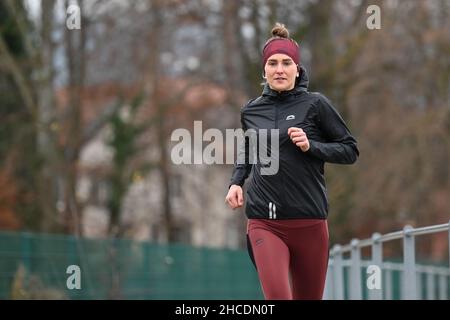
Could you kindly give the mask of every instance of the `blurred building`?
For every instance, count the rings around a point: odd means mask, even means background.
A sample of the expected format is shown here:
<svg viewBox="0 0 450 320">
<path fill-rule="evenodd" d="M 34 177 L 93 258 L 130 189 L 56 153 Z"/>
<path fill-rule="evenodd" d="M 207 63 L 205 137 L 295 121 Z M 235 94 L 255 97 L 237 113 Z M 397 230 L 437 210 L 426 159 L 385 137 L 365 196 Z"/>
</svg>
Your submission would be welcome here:
<svg viewBox="0 0 450 320">
<path fill-rule="evenodd" d="M 165 120 L 172 129 L 186 128 L 194 140 L 193 121 L 202 121 L 202 133 L 209 128 L 219 129 L 223 134 L 224 140 L 215 142 L 223 154 L 223 164 L 183 164 L 177 165 L 169 161 L 170 183 L 170 198 L 176 241 L 200 246 L 238 248 L 244 246 L 246 221 L 242 210 L 233 211 L 224 203 L 233 166 L 225 163 L 226 153 L 234 153 L 234 144 L 225 144 L 225 129 L 236 129 L 236 119 L 239 119 L 239 108 L 235 108 L 236 112 L 230 112 L 230 106 L 226 105 L 224 90 L 219 86 L 209 84 L 207 89 L 204 84 L 191 88 L 175 108 L 176 117 L 168 114 Z M 109 213 L 107 204 L 111 193 L 107 178 L 111 171 L 114 151 L 108 144 L 112 131 L 110 126 L 106 124 L 83 148 L 80 154 L 77 198 L 82 205 L 83 233 L 86 237 L 104 237 L 108 235 Z M 138 240 L 148 240 L 162 243 L 166 241 L 167 236 L 165 232 L 162 201 L 163 197 L 162 178 L 159 170 L 155 168 L 146 174 L 138 173 L 134 175 L 122 205 L 120 229 L 124 236 Z M 113 103 L 115 95 L 119 89 L 111 85 L 98 85 L 94 90 L 86 89 L 87 95 L 83 100 L 84 121 L 89 122 L 98 117 L 101 111 L 98 106 L 103 106 Z M 154 132 L 151 127 L 143 136 L 147 136 L 146 150 L 142 152 L 149 162 L 159 159 L 159 151 L 154 142 Z M 152 102 L 143 102 L 140 119 L 154 116 Z M 170 161 L 171 149 L 177 142 L 171 142 L 169 133 L 167 139 L 167 152 Z M 60 103 L 64 105 L 65 93 L 62 89 L 58 94 Z M 203 150 L 194 150 L 192 142 L 192 160 L 195 152 L 203 153 Z M 220 124 L 214 119 L 221 119 Z M 209 142 L 204 142 L 203 149 Z M 201 159 L 203 154 L 196 154 Z"/>
</svg>

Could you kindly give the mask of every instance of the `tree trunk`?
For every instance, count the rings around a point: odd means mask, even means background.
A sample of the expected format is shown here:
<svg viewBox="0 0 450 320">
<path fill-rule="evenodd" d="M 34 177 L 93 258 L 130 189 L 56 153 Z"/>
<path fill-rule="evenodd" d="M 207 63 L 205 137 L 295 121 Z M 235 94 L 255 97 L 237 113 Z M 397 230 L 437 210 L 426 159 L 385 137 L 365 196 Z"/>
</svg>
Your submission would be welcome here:
<svg viewBox="0 0 450 320">
<path fill-rule="evenodd" d="M 239 37 L 240 29 L 238 15 L 239 1 L 225 1 L 223 9 L 223 19 L 224 23 L 223 27 L 224 45 L 224 50 L 226 53 L 224 59 L 224 64 L 227 92 L 227 102 L 238 110 L 240 110 L 239 100 L 236 98 L 238 89 L 242 87 L 243 78 L 241 74 L 242 67 L 239 63 L 241 56 L 241 50 L 239 42 Z"/>
<path fill-rule="evenodd" d="M 82 124 L 81 122 L 83 109 L 81 96 L 84 83 L 85 65 L 86 21 L 82 19 L 83 24 L 80 30 L 72 30 L 66 29 L 65 33 L 67 65 L 69 80 L 68 90 L 69 96 L 68 108 L 67 139 L 65 150 L 64 173 L 65 177 L 64 182 L 64 192 L 65 214 L 63 226 L 67 233 L 78 235 L 82 235 L 82 210 L 76 196 L 76 192 L 78 177 L 78 172 L 77 168 L 82 140 Z M 83 8 L 83 0 L 79 0 L 80 14 Z M 70 1 L 66 1 L 66 7 L 70 6 Z"/>
<path fill-rule="evenodd" d="M 55 138 L 52 131 L 55 127 L 55 123 L 51 122 L 55 119 L 55 103 L 53 83 L 53 79 L 54 71 L 52 65 L 54 48 L 52 37 L 55 2 L 54 0 L 42 1 L 42 13 L 41 18 L 42 28 L 41 32 L 42 46 L 42 51 L 40 57 L 40 76 L 37 95 L 38 102 L 37 123 L 38 131 L 37 135 L 38 143 L 38 151 L 43 161 L 39 177 L 39 199 L 43 213 L 43 217 L 41 225 L 42 231 L 49 232 L 55 229 L 57 217 L 56 205 L 57 179 L 59 168 L 57 167 L 58 157 L 55 142 Z"/>
</svg>

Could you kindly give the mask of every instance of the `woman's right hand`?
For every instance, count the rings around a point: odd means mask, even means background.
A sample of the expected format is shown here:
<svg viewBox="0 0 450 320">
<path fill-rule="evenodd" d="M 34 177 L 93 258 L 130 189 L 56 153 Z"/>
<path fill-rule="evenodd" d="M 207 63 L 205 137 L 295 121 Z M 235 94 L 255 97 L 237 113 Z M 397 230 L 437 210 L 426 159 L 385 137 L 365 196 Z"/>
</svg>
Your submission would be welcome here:
<svg viewBox="0 0 450 320">
<path fill-rule="evenodd" d="M 242 206 L 244 202 L 243 191 L 240 185 L 232 185 L 229 189 L 228 193 L 225 199 L 225 201 L 233 210 Z"/>
</svg>

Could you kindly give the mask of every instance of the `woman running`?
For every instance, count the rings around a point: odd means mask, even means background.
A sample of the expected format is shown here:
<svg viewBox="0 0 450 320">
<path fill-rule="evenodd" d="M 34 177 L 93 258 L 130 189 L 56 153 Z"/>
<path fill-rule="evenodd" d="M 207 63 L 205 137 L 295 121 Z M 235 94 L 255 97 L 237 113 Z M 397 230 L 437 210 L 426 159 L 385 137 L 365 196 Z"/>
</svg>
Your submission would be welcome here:
<svg viewBox="0 0 450 320">
<path fill-rule="evenodd" d="M 308 77 L 305 69 L 300 62 L 300 48 L 296 41 L 290 38 L 288 30 L 278 22 L 272 30 L 272 37 L 266 41 L 262 54 L 263 77 L 266 82 L 261 96 L 251 100 L 241 109 L 241 123 L 244 131 L 251 129 L 257 131 L 257 139 L 264 139 L 260 133 L 264 130 L 278 129 L 278 150 L 269 150 L 273 155 L 277 151 L 278 171 L 274 174 L 262 174 L 260 170 L 266 167 L 259 159 L 253 164 L 249 161 L 249 140 L 245 142 L 246 163 L 242 164 L 236 163 L 232 176 L 226 200 L 231 208 L 235 209 L 242 206 L 244 202 L 242 186 L 251 171 L 252 175 L 247 191 L 245 213 L 248 219 L 247 238 L 249 254 L 256 268 L 265 299 L 322 299 L 324 288 L 329 255 L 327 218 L 328 214 L 328 202 L 324 174 L 324 163 L 353 164 L 359 155 L 356 140 L 337 111 L 323 94 L 308 92 Z"/>
</svg>

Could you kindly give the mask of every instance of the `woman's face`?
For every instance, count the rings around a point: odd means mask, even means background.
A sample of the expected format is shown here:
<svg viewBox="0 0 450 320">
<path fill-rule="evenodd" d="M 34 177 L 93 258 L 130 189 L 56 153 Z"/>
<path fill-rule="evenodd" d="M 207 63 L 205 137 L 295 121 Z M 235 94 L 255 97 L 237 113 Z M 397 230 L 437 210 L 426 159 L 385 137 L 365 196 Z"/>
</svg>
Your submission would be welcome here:
<svg viewBox="0 0 450 320">
<path fill-rule="evenodd" d="M 287 55 L 278 53 L 270 56 L 265 65 L 264 68 L 266 78 L 269 85 L 272 89 L 280 92 L 289 90 L 294 88 L 295 84 L 295 80 L 297 76 L 297 66 L 293 60 Z"/>
</svg>

